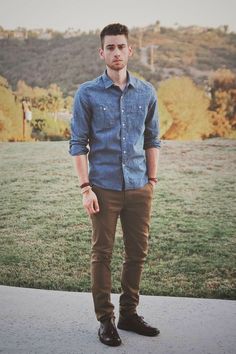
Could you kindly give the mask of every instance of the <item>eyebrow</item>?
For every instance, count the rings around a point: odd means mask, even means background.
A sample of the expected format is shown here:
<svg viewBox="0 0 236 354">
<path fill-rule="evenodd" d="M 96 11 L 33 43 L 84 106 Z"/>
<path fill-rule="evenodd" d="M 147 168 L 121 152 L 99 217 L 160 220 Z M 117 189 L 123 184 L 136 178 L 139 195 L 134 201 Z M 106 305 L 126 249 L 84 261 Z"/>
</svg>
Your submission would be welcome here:
<svg viewBox="0 0 236 354">
<path fill-rule="evenodd" d="M 110 44 L 106 45 L 106 48 L 113 47 L 116 45 L 114 44 Z M 125 46 L 128 44 L 124 43 L 119 43 L 121 44 L 117 44 L 117 46 Z"/>
</svg>

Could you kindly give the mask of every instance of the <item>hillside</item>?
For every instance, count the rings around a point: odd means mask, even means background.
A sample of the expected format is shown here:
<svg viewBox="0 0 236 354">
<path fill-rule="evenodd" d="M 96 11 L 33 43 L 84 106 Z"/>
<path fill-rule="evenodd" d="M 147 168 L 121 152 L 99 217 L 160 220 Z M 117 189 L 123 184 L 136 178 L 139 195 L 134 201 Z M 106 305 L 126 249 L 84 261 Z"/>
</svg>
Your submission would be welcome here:
<svg viewBox="0 0 236 354">
<path fill-rule="evenodd" d="M 236 138 L 236 34 L 227 32 L 227 27 L 212 29 L 197 27 L 181 28 L 175 29 L 163 28 L 157 23 L 144 28 L 133 28 L 130 32 L 130 41 L 135 51 L 128 68 L 134 75 L 152 82 L 158 91 L 159 105 L 159 111 L 161 119 L 161 139 L 196 140 L 217 137 Z M 91 79 L 101 74 L 104 69 L 104 63 L 98 56 L 99 32 L 80 33 L 73 37 L 65 38 L 65 34 L 52 32 L 47 39 L 42 39 L 42 34 L 38 35 L 24 32 L 22 37 L 17 37 L 21 33 L 16 31 L 3 38 L 0 36 L 0 141 L 16 141 L 22 139 L 22 127 L 19 119 L 22 115 L 20 103 L 25 96 L 31 101 L 33 112 L 33 120 L 28 126 L 28 135 L 27 140 L 32 139 L 46 140 L 51 139 L 67 139 L 69 135 L 68 125 L 70 121 L 65 122 L 57 118 L 63 115 L 69 118 L 72 106 L 72 98 L 78 86 L 83 82 Z"/>
<path fill-rule="evenodd" d="M 138 73 L 158 87 L 159 82 L 175 75 L 188 76 L 196 83 L 205 84 L 211 71 L 224 67 L 236 73 L 236 34 L 218 29 L 190 28 L 183 28 L 173 29 L 161 27 L 150 26 L 144 29 L 137 28 L 131 29 L 130 41 L 136 51 L 129 65 L 130 70 Z M 23 80 L 30 86 L 48 87 L 52 82 L 58 84 L 65 95 L 73 95 L 79 84 L 100 74 L 104 70 L 104 65 L 97 55 L 97 49 L 99 45 L 99 33 L 82 33 L 74 38 L 64 38 L 61 34 L 57 34 L 54 38 L 47 40 L 30 37 L 22 40 L 11 38 L 0 39 L 0 75 L 6 78 L 14 90 L 19 79 Z"/>
</svg>

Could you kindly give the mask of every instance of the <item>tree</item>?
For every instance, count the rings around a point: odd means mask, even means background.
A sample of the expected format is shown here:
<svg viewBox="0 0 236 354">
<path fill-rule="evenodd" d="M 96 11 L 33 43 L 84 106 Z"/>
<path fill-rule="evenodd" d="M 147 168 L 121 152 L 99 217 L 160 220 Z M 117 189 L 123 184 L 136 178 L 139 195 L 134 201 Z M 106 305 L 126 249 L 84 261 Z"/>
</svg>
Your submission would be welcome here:
<svg viewBox="0 0 236 354">
<path fill-rule="evenodd" d="M 4 77 L 0 76 L 0 86 L 4 87 L 5 88 L 9 89 L 9 85 L 8 82 Z"/>
<path fill-rule="evenodd" d="M 54 120 L 57 120 L 57 114 L 60 109 L 63 108 L 64 104 L 63 98 L 63 94 L 59 86 L 55 84 L 51 84 L 49 87 L 48 98 L 49 96 L 48 103 L 48 110 L 54 114 Z"/>
<path fill-rule="evenodd" d="M 205 95 L 204 91 L 196 86 L 190 78 L 186 77 L 175 77 L 162 82 L 159 89 L 159 99 L 162 103 L 164 107 L 162 108 L 168 112 L 169 116 L 166 126 L 169 127 L 165 132 L 163 136 L 164 139 L 193 140 L 206 138 L 211 135 L 214 129 L 210 114 L 208 110 L 209 104 L 209 98 Z M 171 116 L 172 122 L 169 121 Z"/>
<path fill-rule="evenodd" d="M 32 101 L 34 101 L 34 107 L 39 109 L 40 111 L 45 113 L 47 111 L 48 105 L 48 96 L 46 95 L 44 95 L 38 98 L 36 98 Z"/>
<path fill-rule="evenodd" d="M 218 69 L 210 76 L 209 80 L 209 84 L 211 88 L 211 101 L 210 108 L 214 113 L 214 122 L 217 127 L 217 122 L 221 121 L 221 122 L 225 121 L 224 125 L 232 129 L 236 130 L 236 76 L 233 72 L 228 69 Z"/>
<path fill-rule="evenodd" d="M 69 112 L 73 111 L 72 110 L 73 101 L 73 97 L 69 96 L 67 96 L 64 101 L 64 109 L 68 111 Z"/>
</svg>

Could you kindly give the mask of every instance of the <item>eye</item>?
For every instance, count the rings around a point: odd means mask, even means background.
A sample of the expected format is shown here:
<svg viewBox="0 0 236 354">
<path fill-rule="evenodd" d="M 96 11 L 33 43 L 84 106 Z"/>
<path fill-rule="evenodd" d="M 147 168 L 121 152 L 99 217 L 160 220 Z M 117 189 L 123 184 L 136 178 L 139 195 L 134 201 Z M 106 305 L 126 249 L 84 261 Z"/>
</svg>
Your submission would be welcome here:
<svg viewBox="0 0 236 354">
<path fill-rule="evenodd" d="M 107 46 L 106 49 L 110 51 L 114 50 L 114 46 Z"/>
</svg>

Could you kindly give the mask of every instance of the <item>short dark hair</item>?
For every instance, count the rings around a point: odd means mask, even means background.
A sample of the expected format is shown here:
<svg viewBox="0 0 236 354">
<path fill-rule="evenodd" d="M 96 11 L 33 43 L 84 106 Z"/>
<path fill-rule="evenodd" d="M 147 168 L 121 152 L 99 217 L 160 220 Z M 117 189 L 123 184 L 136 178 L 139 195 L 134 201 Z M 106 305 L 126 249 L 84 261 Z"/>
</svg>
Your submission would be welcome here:
<svg viewBox="0 0 236 354">
<path fill-rule="evenodd" d="M 102 49 L 104 45 L 104 37 L 107 35 L 125 35 L 125 36 L 128 42 L 128 38 L 129 32 L 128 27 L 119 23 L 112 23 L 114 24 L 110 24 L 103 28 L 103 29 L 100 34 L 101 43 Z"/>
</svg>

